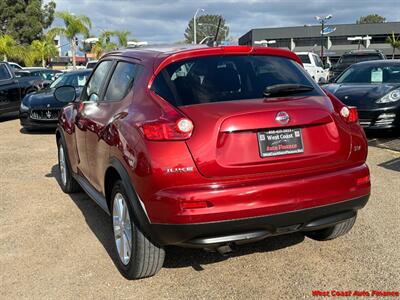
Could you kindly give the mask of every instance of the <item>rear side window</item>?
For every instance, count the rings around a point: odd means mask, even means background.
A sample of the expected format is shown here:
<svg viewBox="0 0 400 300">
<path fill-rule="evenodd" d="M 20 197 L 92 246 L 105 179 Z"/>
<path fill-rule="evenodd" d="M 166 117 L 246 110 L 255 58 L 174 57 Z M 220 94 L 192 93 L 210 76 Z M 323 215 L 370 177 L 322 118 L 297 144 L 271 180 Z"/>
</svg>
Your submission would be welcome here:
<svg viewBox="0 0 400 300">
<path fill-rule="evenodd" d="M 0 80 L 4 80 L 11 79 L 11 75 L 5 64 L 0 64 Z"/>
<path fill-rule="evenodd" d="M 109 83 L 104 99 L 106 101 L 117 101 L 121 100 L 125 97 L 132 87 L 139 67 L 135 64 L 124 62 L 119 62 L 117 65 Z"/>
<path fill-rule="evenodd" d="M 95 70 L 89 81 L 87 85 L 84 89 L 82 93 L 81 99 L 82 101 L 86 101 L 90 100 L 97 101 L 99 100 L 100 92 L 102 88 L 102 85 L 112 65 L 112 61 L 104 61 L 99 64 L 99 65 Z"/>
<path fill-rule="evenodd" d="M 263 98 L 263 92 L 266 87 L 278 84 L 299 84 L 313 86 L 314 90 L 297 94 L 296 96 L 324 95 L 320 89 L 305 73 L 302 67 L 293 60 L 276 56 L 209 56 L 176 62 L 169 65 L 160 72 L 156 77 L 152 86 L 152 90 L 175 106 L 189 105 L 205 103 L 248 99 Z"/>
</svg>

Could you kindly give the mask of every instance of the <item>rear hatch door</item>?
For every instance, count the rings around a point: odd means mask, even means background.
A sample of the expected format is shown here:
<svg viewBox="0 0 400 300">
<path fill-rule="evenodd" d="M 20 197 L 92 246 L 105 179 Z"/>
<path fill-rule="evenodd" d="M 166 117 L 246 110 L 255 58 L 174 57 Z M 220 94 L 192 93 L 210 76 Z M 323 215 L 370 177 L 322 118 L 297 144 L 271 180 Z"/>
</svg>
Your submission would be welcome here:
<svg viewBox="0 0 400 300">
<path fill-rule="evenodd" d="M 195 123 L 195 129 L 192 136 L 186 143 L 200 172 L 207 177 L 215 177 L 245 175 L 261 173 L 286 173 L 298 170 L 318 170 L 345 162 L 350 154 L 351 137 L 349 133 L 336 122 L 330 100 L 322 95 L 317 97 L 274 98 L 212 103 L 181 107 L 179 108 Z M 282 113 L 288 115 L 290 119 L 287 124 L 281 124 L 277 119 Z"/>
</svg>

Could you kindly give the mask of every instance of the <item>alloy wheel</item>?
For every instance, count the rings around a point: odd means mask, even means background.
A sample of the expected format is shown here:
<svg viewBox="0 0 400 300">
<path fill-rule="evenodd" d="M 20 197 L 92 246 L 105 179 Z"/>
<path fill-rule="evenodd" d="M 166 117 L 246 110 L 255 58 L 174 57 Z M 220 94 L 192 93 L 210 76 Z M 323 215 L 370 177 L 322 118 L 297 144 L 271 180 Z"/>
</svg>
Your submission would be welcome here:
<svg viewBox="0 0 400 300">
<path fill-rule="evenodd" d="M 62 145 L 60 145 L 59 148 L 59 167 L 60 171 L 61 179 L 63 186 L 66 186 L 67 181 L 67 177 L 66 162 L 64 150 Z"/>
<path fill-rule="evenodd" d="M 113 221 L 114 237 L 117 250 L 120 259 L 123 264 L 126 265 L 129 263 L 131 257 L 132 241 L 132 227 L 131 223 L 127 204 L 125 199 L 121 193 L 117 193 L 114 197 L 113 206 Z"/>
</svg>

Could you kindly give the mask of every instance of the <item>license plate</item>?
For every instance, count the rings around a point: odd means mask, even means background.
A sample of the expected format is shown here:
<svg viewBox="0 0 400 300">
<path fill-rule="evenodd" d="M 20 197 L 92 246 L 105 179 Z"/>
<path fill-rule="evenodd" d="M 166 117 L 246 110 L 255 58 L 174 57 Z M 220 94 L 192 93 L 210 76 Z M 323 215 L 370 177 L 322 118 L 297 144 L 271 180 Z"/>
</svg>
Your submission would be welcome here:
<svg viewBox="0 0 400 300">
<path fill-rule="evenodd" d="M 260 153 L 261 157 L 267 157 L 283 155 L 292 154 L 302 153 L 304 152 L 301 129 L 299 128 L 288 128 L 284 129 L 274 129 L 262 132 L 258 132 L 258 140 Z"/>
</svg>

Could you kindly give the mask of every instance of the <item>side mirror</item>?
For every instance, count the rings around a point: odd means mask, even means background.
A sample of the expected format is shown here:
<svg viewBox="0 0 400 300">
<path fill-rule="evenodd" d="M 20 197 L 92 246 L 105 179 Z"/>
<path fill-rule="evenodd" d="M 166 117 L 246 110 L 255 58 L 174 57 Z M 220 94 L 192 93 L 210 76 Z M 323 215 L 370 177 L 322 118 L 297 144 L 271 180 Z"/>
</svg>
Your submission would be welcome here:
<svg viewBox="0 0 400 300">
<path fill-rule="evenodd" d="M 96 93 L 92 93 L 89 97 L 89 101 L 92 102 L 97 102 L 99 101 L 99 97 Z"/>
<path fill-rule="evenodd" d="M 54 91 L 54 95 L 56 100 L 63 103 L 68 103 L 73 102 L 76 98 L 76 92 L 75 87 L 71 86 L 60 86 Z"/>
</svg>

